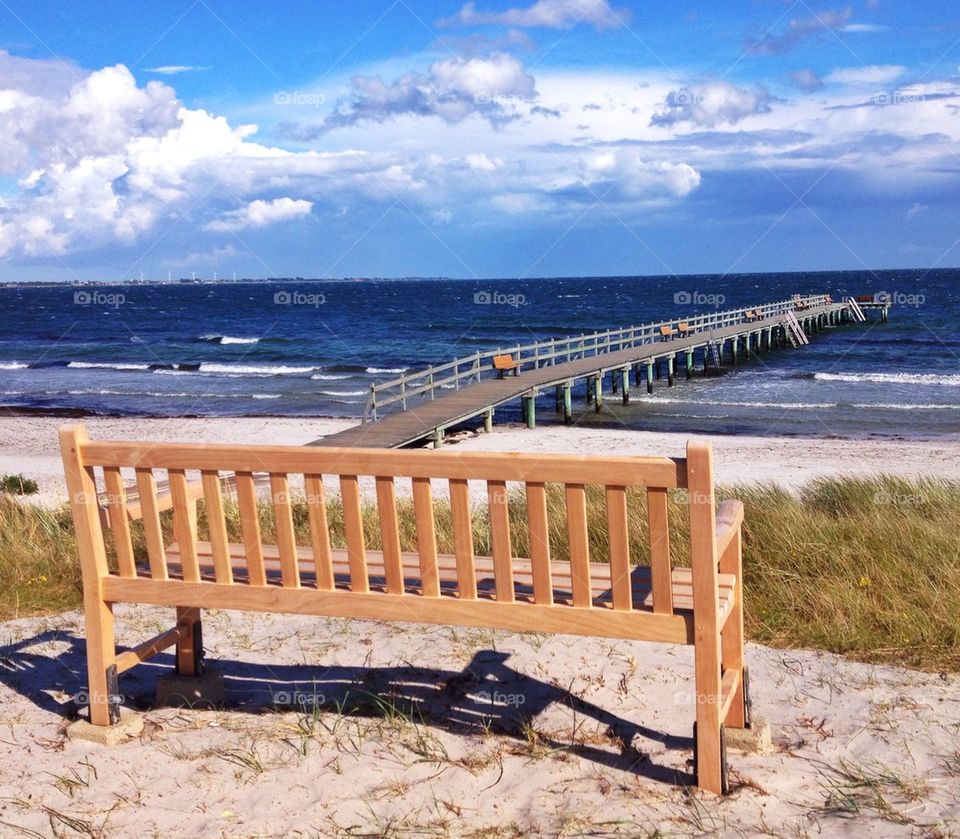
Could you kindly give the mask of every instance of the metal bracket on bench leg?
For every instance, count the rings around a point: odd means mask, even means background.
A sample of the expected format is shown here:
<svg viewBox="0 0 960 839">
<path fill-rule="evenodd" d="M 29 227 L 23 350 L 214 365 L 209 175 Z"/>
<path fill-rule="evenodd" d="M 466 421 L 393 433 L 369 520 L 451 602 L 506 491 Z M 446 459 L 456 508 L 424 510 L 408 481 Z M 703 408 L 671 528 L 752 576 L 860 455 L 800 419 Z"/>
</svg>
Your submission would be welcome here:
<svg viewBox="0 0 960 839">
<path fill-rule="evenodd" d="M 748 667 L 744 665 L 741 672 L 742 689 L 744 701 L 744 729 L 752 729 L 752 699 L 750 693 L 749 671 Z"/>
<path fill-rule="evenodd" d="M 109 720 L 111 725 L 120 722 L 120 716 L 121 698 L 119 690 L 118 673 L 117 666 L 114 664 L 106 668 L 106 678 Z"/>
</svg>

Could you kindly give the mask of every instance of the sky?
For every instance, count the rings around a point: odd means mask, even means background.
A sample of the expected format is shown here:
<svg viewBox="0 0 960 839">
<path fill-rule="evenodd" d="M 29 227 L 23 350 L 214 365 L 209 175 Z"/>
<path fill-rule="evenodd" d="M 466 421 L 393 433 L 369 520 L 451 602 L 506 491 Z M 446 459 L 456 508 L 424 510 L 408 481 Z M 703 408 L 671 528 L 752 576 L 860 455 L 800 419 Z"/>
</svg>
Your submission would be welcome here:
<svg viewBox="0 0 960 839">
<path fill-rule="evenodd" d="M 948 2 L 873 0 L 825 5 L 776 0 L 646 3 L 623 0 L 475 0 L 471 2 L 253 2 L 249 0 L 168 0 L 147 4 L 122 0 L 69 4 L 54 0 L 0 0 L 0 280 L 111 280 L 178 277 L 514 277 L 722 273 L 955 266 L 960 262 L 960 17 Z"/>
</svg>

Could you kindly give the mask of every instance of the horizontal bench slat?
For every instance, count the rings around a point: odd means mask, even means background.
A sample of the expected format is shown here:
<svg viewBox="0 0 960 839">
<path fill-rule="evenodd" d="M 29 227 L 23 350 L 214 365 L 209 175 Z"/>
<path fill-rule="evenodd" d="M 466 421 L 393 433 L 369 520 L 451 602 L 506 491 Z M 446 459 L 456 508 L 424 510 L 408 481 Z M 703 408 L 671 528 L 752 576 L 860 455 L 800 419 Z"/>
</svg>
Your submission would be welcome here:
<svg viewBox="0 0 960 839">
<path fill-rule="evenodd" d="M 345 475 L 565 483 L 595 485 L 686 487 L 686 459 L 659 457 L 608 457 L 604 456 L 431 451 L 369 450 L 280 446 L 247 446 L 180 444 L 156 446 L 122 442 L 88 442 L 83 445 L 81 455 L 86 466 L 136 466 L 140 468 L 234 471 L 238 472 Z"/>
</svg>

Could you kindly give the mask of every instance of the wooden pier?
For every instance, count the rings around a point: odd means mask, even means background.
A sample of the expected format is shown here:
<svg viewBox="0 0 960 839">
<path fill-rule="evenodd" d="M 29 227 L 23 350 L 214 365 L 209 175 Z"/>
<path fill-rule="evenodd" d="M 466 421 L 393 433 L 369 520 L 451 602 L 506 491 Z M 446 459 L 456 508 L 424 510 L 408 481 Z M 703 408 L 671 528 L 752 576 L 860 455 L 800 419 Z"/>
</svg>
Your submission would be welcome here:
<svg viewBox="0 0 960 839">
<path fill-rule="evenodd" d="M 556 411 L 568 422 L 572 419 L 574 385 L 585 382 L 585 399 L 599 412 L 606 397 L 630 403 L 632 386 L 652 394 L 656 381 L 663 379 L 669 387 L 681 373 L 689 379 L 699 366 L 705 371 L 722 366 L 728 357 L 731 364 L 779 347 L 799 347 L 809 342 L 809 336 L 840 323 L 865 321 L 862 305 L 851 298 L 836 302 L 828 295 L 793 296 L 791 300 L 561 339 L 555 339 L 479 353 L 371 386 L 362 424 L 315 441 L 309 445 L 393 448 L 428 439 L 440 447 L 447 429 L 482 416 L 489 432 L 497 406 L 520 399 L 525 424 L 535 428 L 537 397 L 553 391 Z M 494 368 L 493 358 L 510 354 L 517 367 L 503 375 Z"/>
</svg>

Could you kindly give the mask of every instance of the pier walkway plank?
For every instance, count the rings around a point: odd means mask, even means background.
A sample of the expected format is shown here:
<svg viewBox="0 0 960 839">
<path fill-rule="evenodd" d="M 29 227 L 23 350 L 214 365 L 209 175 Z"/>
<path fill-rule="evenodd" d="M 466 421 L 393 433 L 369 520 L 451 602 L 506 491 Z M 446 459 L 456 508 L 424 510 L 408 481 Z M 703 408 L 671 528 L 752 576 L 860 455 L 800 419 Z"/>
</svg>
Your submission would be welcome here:
<svg viewBox="0 0 960 839">
<path fill-rule="evenodd" d="M 424 399 L 402 411 L 389 414 L 375 421 L 363 423 L 312 442 L 311 446 L 394 448 L 431 436 L 437 428 L 443 429 L 482 415 L 488 410 L 526 395 L 538 389 L 564 384 L 591 376 L 684 353 L 720 340 L 751 335 L 761 330 L 782 326 L 783 316 L 779 315 L 663 341 L 657 341 L 559 364 L 524 370 L 517 377 L 489 378 L 432 400 Z M 840 308 L 837 302 L 805 309 L 803 317 L 825 315 Z"/>
</svg>

